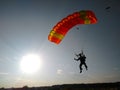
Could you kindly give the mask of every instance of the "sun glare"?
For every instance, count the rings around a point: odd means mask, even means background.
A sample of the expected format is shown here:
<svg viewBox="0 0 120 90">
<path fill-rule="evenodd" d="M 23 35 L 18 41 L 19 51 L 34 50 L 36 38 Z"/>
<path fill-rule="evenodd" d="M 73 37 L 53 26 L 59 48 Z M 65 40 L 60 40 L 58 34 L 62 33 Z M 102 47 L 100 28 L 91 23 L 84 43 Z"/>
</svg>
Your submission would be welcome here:
<svg viewBox="0 0 120 90">
<path fill-rule="evenodd" d="M 40 68 L 41 64 L 41 59 L 39 55 L 35 54 L 28 54 L 24 56 L 23 55 L 21 62 L 20 63 L 20 67 L 22 71 L 22 72 L 27 73 L 33 73 L 37 72 Z"/>
</svg>

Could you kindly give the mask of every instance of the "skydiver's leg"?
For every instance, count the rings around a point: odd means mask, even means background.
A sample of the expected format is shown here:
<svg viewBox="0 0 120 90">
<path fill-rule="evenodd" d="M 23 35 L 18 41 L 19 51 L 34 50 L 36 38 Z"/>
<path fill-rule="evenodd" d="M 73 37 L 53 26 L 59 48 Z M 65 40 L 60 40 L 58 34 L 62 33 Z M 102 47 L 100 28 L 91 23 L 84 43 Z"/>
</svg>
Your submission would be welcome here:
<svg viewBox="0 0 120 90">
<path fill-rule="evenodd" d="M 88 67 L 85 62 L 84 65 L 86 69 L 87 71 L 88 69 Z"/>
<path fill-rule="evenodd" d="M 80 69 L 80 73 L 82 73 L 82 63 L 81 62 L 79 67 Z"/>
</svg>

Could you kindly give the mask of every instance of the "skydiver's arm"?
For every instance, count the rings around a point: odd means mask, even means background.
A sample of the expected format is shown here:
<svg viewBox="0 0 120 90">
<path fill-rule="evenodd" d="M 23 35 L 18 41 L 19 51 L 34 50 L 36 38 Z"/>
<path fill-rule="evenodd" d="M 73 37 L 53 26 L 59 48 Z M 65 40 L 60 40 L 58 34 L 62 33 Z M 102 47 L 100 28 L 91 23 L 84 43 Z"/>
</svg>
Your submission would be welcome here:
<svg viewBox="0 0 120 90">
<path fill-rule="evenodd" d="M 79 59 L 74 58 L 74 60 L 78 61 L 80 59 L 78 58 Z"/>
<path fill-rule="evenodd" d="M 79 57 L 79 55 L 75 53 L 76 56 Z"/>
</svg>

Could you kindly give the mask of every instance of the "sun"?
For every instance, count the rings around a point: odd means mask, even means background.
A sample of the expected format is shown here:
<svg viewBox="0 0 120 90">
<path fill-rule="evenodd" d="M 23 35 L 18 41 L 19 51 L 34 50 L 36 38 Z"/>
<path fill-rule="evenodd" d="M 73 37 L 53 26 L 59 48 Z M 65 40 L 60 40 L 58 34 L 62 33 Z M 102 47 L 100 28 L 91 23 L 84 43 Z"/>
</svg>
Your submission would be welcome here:
<svg viewBox="0 0 120 90">
<path fill-rule="evenodd" d="M 39 55 L 35 54 L 28 54 L 24 56 L 23 56 L 20 63 L 20 69 L 21 69 L 23 73 L 34 73 L 38 71 L 39 71 L 40 68 L 42 63 L 41 64 L 41 59 Z"/>
</svg>

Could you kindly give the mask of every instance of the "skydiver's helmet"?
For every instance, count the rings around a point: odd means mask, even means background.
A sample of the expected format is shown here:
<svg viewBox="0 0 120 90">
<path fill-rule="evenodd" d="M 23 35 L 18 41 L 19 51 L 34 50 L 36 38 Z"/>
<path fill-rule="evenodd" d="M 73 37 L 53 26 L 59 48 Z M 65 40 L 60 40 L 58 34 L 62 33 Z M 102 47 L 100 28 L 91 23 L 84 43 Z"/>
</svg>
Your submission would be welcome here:
<svg viewBox="0 0 120 90">
<path fill-rule="evenodd" d="M 78 55 L 80 56 L 85 56 L 83 53 L 83 52 Z"/>
</svg>

